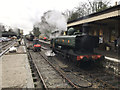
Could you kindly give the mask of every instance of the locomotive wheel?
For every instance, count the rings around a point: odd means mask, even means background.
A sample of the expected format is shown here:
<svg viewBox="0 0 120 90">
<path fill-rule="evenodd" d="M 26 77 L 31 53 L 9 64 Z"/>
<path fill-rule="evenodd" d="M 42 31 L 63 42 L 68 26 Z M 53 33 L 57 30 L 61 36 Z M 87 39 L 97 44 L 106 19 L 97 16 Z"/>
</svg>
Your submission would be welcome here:
<svg viewBox="0 0 120 90">
<path fill-rule="evenodd" d="M 104 59 L 102 58 L 100 59 L 98 59 L 95 63 L 96 65 L 102 68 L 103 68 Z"/>
</svg>

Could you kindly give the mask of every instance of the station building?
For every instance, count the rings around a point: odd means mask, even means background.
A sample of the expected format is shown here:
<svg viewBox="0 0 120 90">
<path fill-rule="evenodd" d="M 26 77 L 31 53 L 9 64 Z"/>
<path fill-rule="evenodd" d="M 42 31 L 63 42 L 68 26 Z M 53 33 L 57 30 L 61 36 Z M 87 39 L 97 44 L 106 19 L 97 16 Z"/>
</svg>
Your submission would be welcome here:
<svg viewBox="0 0 120 90">
<path fill-rule="evenodd" d="M 114 41 L 119 35 L 120 37 L 120 5 L 117 5 L 112 7 L 99 12 L 94 13 L 84 17 L 79 18 L 79 19 L 68 22 L 67 26 L 68 28 L 72 27 L 76 29 L 75 30 L 81 29 L 82 31 L 82 26 L 85 24 L 87 24 L 89 28 L 88 34 L 89 33 L 91 35 L 95 35 L 99 36 L 100 40 L 101 38 L 101 43 L 105 43 L 111 47 L 111 49 L 114 49 Z"/>
</svg>

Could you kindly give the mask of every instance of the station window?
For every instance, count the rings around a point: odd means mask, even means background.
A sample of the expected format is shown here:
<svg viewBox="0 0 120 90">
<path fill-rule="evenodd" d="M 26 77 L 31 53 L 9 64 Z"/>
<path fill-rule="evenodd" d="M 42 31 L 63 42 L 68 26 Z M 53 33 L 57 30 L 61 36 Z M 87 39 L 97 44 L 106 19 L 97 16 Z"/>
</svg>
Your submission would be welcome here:
<svg viewBox="0 0 120 90">
<path fill-rule="evenodd" d="M 97 35 L 97 31 L 95 29 L 94 31 L 94 35 L 96 36 Z"/>
<path fill-rule="evenodd" d="M 103 30 L 100 29 L 99 34 L 99 36 L 103 36 Z"/>
<path fill-rule="evenodd" d="M 99 31 L 99 43 L 103 43 L 103 30 L 101 28 Z"/>
<path fill-rule="evenodd" d="M 114 42 L 114 41 L 116 37 L 116 31 L 114 30 L 112 30 L 111 33 L 110 41 L 113 42 Z"/>
</svg>

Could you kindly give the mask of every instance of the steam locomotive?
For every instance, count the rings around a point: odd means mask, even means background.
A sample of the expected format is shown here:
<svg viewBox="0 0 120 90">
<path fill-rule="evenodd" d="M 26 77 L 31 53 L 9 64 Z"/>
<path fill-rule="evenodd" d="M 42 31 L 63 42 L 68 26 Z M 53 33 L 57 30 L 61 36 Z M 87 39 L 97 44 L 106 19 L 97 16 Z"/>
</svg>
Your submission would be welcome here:
<svg viewBox="0 0 120 90">
<path fill-rule="evenodd" d="M 95 54 L 94 49 L 98 47 L 99 43 L 99 38 L 96 36 L 92 36 L 85 33 L 84 31 L 82 34 L 80 30 L 77 31 L 72 28 L 70 28 L 69 30 L 68 28 L 67 35 L 60 36 L 55 38 L 52 38 L 50 45 L 53 51 L 53 52 L 58 53 L 59 53 L 67 58 L 69 58 L 75 61 L 77 60 L 78 61 L 82 61 L 84 62 L 93 60 L 91 61 L 97 61 L 101 59 L 104 59 L 104 56 L 96 53 Z"/>
</svg>

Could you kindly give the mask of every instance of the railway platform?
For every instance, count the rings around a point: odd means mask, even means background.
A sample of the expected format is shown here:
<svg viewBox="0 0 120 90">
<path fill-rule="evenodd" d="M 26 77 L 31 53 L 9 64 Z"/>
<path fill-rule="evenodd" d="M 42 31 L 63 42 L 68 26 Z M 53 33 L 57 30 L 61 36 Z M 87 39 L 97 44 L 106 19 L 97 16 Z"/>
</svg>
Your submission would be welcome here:
<svg viewBox="0 0 120 90">
<path fill-rule="evenodd" d="M 105 58 L 112 61 L 120 63 L 120 60 L 118 52 L 110 51 L 100 50 L 96 49 L 98 50 L 94 51 L 103 55 L 105 55 Z"/>
<path fill-rule="evenodd" d="M 1 67 L 0 68 L 1 76 L 0 74 L 1 78 L 0 80 L 3 82 L 0 83 L 1 88 L 34 88 L 33 80 L 32 77 L 30 68 L 27 55 L 26 52 L 25 46 L 23 45 L 19 45 L 21 46 L 17 47 L 17 51 L 12 53 L 7 52 L 6 54 L 1 57 L 0 64 Z"/>
<path fill-rule="evenodd" d="M 110 51 L 100 50 L 96 50 L 96 52 L 101 54 L 105 56 L 105 59 L 103 65 L 107 70 L 111 71 L 116 74 L 119 75 L 120 75 L 120 68 L 119 70 L 120 66 L 120 57 L 118 53 L 119 52 Z"/>
</svg>

